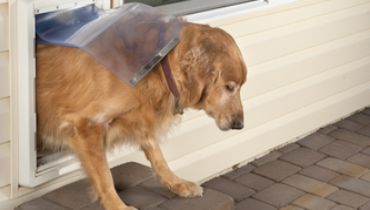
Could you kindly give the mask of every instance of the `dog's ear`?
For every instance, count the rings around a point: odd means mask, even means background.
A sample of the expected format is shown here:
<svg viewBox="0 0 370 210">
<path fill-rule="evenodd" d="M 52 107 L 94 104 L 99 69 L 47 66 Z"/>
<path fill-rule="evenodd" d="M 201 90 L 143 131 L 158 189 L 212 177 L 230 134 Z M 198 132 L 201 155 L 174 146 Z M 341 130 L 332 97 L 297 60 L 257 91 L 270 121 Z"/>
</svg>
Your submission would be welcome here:
<svg viewBox="0 0 370 210">
<path fill-rule="evenodd" d="M 194 47 L 188 51 L 180 62 L 180 66 L 185 75 L 186 80 L 183 83 L 187 90 L 188 102 L 190 104 L 195 104 L 201 100 L 203 90 L 208 83 L 208 81 L 212 79 L 212 58 L 210 58 L 208 54 L 204 48 L 197 46 L 199 47 Z"/>
</svg>

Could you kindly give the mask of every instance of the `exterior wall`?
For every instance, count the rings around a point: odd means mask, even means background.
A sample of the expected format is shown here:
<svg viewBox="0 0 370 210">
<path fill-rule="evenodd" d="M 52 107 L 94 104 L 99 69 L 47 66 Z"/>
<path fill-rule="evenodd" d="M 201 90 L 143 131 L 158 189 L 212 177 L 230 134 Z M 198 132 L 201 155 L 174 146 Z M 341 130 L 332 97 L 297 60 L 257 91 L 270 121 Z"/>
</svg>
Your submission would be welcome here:
<svg viewBox="0 0 370 210">
<path fill-rule="evenodd" d="M 8 4 L 6 0 L 0 0 L 0 203 L 5 200 L 7 200 L 10 195 L 10 129 L 10 91 L 9 84 L 10 86 L 9 67 L 9 30 L 8 23 L 9 19 Z"/>
<path fill-rule="evenodd" d="M 213 121 L 202 112 L 190 111 L 184 116 L 182 125 L 169 138 L 162 146 L 163 152 L 171 167 L 179 176 L 195 181 L 201 181 L 218 174 L 236 164 L 250 160 L 280 145 L 285 144 L 343 117 L 357 110 L 370 105 L 370 0 L 338 0 L 334 1 L 322 0 L 300 0 L 278 6 L 264 8 L 251 12 L 208 22 L 213 26 L 221 27 L 233 35 L 241 49 L 249 70 L 247 82 L 242 91 L 246 127 L 241 131 L 220 132 Z M 5 210 L 12 209 L 21 202 L 31 199 L 55 188 L 84 177 L 80 170 L 33 189 L 18 188 L 17 175 L 13 169 L 9 179 L 9 155 L 15 157 L 16 147 L 9 152 L 9 87 L 9 80 L 3 77 L 9 78 L 9 71 L 2 61 L 8 59 L 8 48 L 2 50 L 3 42 L 8 39 L 0 30 L 0 168 L 6 170 L 0 170 L 0 206 L 4 206 Z M 114 166 L 129 161 L 134 161 L 149 165 L 143 154 L 134 149 L 124 148 L 109 155 L 110 165 Z M 7 24 L 7 3 L 0 0 L 0 28 Z M 10 167 L 18 168 L 16 157 Z M 16 135 L 12 135 L 12 145 L 16 145 Z M 8 200 L 10 188 L 12 197 Z"/>
</svg>

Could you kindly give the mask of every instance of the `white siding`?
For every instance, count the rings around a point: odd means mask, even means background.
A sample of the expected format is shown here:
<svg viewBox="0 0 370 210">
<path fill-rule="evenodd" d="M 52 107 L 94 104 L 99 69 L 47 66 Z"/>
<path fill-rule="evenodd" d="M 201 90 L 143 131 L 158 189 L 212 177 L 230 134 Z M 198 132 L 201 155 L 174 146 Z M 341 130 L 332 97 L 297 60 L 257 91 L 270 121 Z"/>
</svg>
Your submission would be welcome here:
<svg viewBox="0 0 370 210">
<path fill-rule="evenodd" d="M 7 205 L 9 206 L 10 203 L 5 203 L 5 201 L 8 201 L 10 197 L 10 186 L 5 187 L 1 188 L 0 189 L 0 203 L 3 202 L 4 202 L 3 205 Z M 14 210 L 13 209 L 15 208 L 9 207 L 11 208 L 4 207 L 6 209 Z M 2 205 L 2 209 L 3 207 Z"/>
<path fill-rule="evenodd" d="M 10 177 L 11 173 L 10 168 L 10 142 L 9 144 L 10 136 L 10 106 L 9 97 L 10 93 L 9 86 L 9 52 L 8 54 L 9 46 L 8 34 L 9 32 L 8 23 L 9 19 L 8 8 L 7 0 L 0 0 L 0 170 L 0 203 L 9 200 L 10 196 Z"/>
<path fill-rule="evenodd" d="M 338 0 L 336 1 L 319 1 L 299 8 L 299 4 L 305 4 L 309 1 L 294 2 L 295 6 L 284 10 L 285 5 L 246 14 L 244 20 L 241 15 L 237 16 L 238 21 L 214 21 L 211 25 L 220 27 L 233 35 L 241 49 L 249 70 L 247 83 L 242 90 L 242 96 L 245 114 L 246 126 L 242 132 L 220 132 L 211 120 L 201 112 L 186 116 L 178 134 L 162 147 L 173 169 L 179 174 L 186 178 L 198 181 L 215 174 L 237 163 L 250 159 L 272 148 L 293 140 L 370 104 L 370 21 L 369 17 L 370 5 L 370 0 L 356 0 L 352 1 Z"/>
<path fill-rule="evenodd" d="M 11 170 L 10 165 L 10 142 L 9 144 L 10 136 L 10 122 L 9 109 L 10 111 L 9 102 L 9 98 L 4 98 L 6 99 L 0 99 L 0 170 L 0 204 L 3 200 L 7 200 L 9 199 L 10 191 L 10 185 L 9 187 L 10 181 Z"/>
<path fill-rule="evenodd" d="M 9 117 L 10 110 L 9 99 L 0 99 L 0 144 L 1 144 L 10 140 L 10 124 L 9 119 L 10 121 L 10 115 Z"/>
<path fill-rule="evenodd" d="M 246 63 L 252 66 L 274 59 L 312 47 L 316 46 L 347 36 L 364 31 L 370 28 L 370 19 L 368 16 L 370 2 L 353 8 L 307 20 L 303 22 L 298 22 L 274 29 L 257 33 L 243 37 L 237 38 L 238 43 L 242 49 L 245 57 Z"/>
<path fill-rule="evenodd" d="M 9 96 L 9 59 L 8 52 L 0 52 L 0 99 L 5 97 Z"/>
<path fill-rule="evenodd" d="M 370 2 L 367 0 L 356 0 L 352 1 L 344 0 L 336 0 L 335 4 L 329 1 L 323 0 L 301 0 L 300 2 L 296 2 L 276 8 L 274 8 L 274 13 L 269 10 L 260 11 L 257 13 L 251 13 L 230 18 L 219 21 L 211 22 L 212 27 L 213 26 L 221 27 L 232 34 L 235 38 L 275 28 L 298 22 L 299 21 L 303 21 L 318 17 L 322 15 L 326 15 L 351 7 Z M 308 4 L 304 6 L 300 6 L 303 4 Z M 263 15 L 259 15 L 262 13 L 267 13 Z M 294 6 L 293 8 L 288 8 Z"/>
<path fill-rule="evenodd" d="M 1 167 L 0 174 L 0 188 L 4 187 L 10 184 L 10 144 L 8 143 L 2 143 L 4 144 L 0 144 L 0 169 Z"/>
<path fill-rule="evenodd" d="M 0 52 L 7 50 L 8 50 L 8 4 L 2 4 L 2 0 L 0 0 L 0 38 Z"/>
</svg>

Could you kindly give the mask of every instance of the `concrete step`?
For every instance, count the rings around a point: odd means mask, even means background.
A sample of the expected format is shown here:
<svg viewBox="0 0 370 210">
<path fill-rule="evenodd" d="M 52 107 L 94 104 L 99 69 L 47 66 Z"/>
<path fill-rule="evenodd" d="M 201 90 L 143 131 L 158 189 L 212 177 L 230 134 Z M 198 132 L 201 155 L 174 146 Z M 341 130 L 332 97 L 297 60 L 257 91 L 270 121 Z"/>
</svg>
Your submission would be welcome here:
<svg viewBox="0 0 370 210">
<path fill-rule="evenodd" d="M 204 193 L 203 197 L 195 198 L 183 198 L 177 196 L 167 189 L 163 188 L 158 180 L 155 176 L 150 168 L 137 163 L 130 162 L 116 167 L 111 170 L 115 181 L 115 187 L 120 197 L 127 205 L 131 205 L 141 210 L 230 210 L 234 210 L 234 199 L 220 192 L 210 189 L 204 189 Z M 91 186 L 88 180 L 80 180 L 55 190 L 35 199 L 18 206 L 15 210 L 104 210 L 98 201 L 93 201 L 91 195 Z"/>
</svg>

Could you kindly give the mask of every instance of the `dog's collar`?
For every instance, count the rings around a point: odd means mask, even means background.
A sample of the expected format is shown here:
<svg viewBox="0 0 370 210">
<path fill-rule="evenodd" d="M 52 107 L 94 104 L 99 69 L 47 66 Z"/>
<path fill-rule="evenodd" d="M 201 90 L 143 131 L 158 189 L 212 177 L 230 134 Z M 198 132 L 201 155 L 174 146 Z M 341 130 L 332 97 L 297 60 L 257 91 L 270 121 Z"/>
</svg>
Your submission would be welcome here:
<svg viewBox="0 0 370 210">
<path fill-rule="evenodd" d="M 183 114 L 183 110 L 179 104 L 179 100 L 180 94 L 175 82 L 173 79 L 173 75 L 172 75 L 170 66 L 168 60 L 167 55 L 161 60 L 161 64 L 166 80 L 168 85 L 171 92 L 175 97 L 176 104 L 175 113 L 173 114 L 178 114 L 182 115 Z"/>
<path fill-rule="evenodd" d="M 172 75 L 170 66 L 168 61 L 167 54 L 166 57 L 165 55 L 161 61 L 162 68 L 170 90 L 175 97 L 179 97 L 180 95 L 177 87 Z"/>
</svg>

